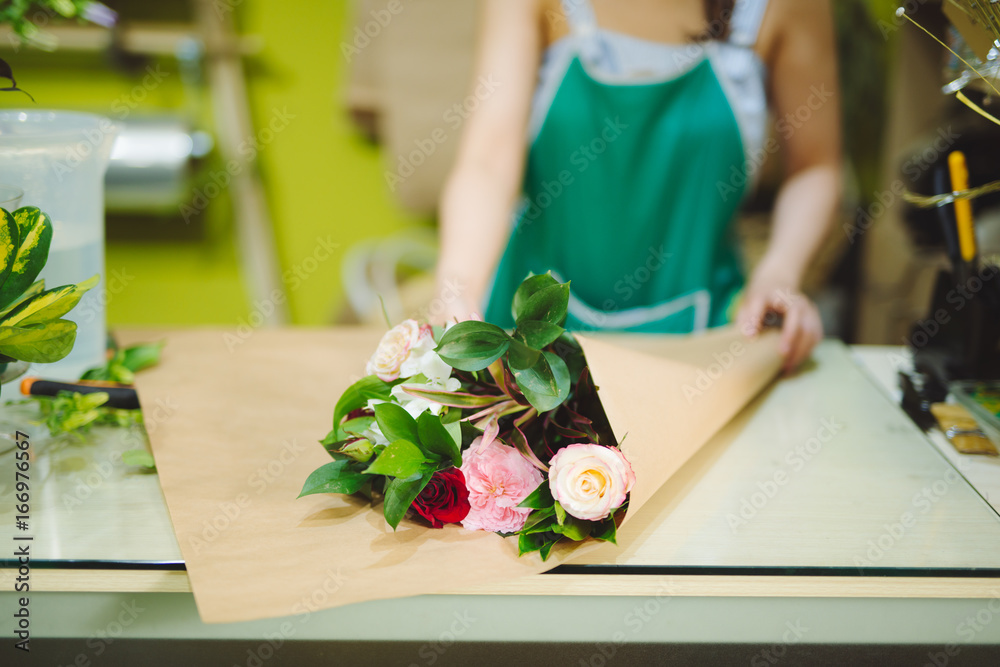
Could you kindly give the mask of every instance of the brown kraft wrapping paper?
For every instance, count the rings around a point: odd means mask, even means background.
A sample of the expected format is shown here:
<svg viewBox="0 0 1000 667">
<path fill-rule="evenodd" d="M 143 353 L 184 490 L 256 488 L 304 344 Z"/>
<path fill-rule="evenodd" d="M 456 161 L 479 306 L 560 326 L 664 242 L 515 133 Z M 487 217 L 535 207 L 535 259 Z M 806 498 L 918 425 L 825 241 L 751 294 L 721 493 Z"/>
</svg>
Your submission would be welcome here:
<svg viewBox="0 0 1000 667">
<path fill-rule="evenodd" d="M 136 377 L 142 405 L 159 405 L 160 420 L 147 424 L 158 473 L 200 614 L 205 622 L 232 622 L 292 615 L 316 609 L 314 592 L 325 590 L 323 608 L 370 600 L 446 592 L 538 574 L 593 549 L 589 544 L 557 549 L 544 564 L 536 553 L 519 559 L 515 540 L 453 526 L 435 530 L 406 518 L 395 532 L 384 523 L 380 506 L 372 507 L 363 499 L 333 495 L 297 497 L 306 476 L 331 459 L 317 442 L 330 430 L 333 407 L 343 391 L 360 376 L 382 333 L 371 329 L 300 329 L 260 330 L 240 339 L 229 330 L 205 329 L 168 332 L 161 364 Z M 669 477 L 773 379 L 781 365 L 774 334 L 747 341 L 732 328 L 692 337 L 610 336 L 579 337 L 612 427 L 637 475 L 626 520 L 636 515 Z M 151 338 L 149 331 L 124 333 L 122 340 Z"/>
</svg>

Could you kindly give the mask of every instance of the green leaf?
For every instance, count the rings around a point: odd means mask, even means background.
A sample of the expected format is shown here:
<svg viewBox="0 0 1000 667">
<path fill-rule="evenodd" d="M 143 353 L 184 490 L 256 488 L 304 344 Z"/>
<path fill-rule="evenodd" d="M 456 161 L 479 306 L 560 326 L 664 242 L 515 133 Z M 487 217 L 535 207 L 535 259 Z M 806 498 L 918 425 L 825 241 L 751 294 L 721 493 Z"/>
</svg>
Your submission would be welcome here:
<svg viewBox="0 0 1000 667">
<path fill-rule="evenodd" d="M 138 372 L 155 365 L 159 363 L 162 350 L 166 341 L 153 342 L 155 343 L 140 344 L 128 347 L 124 350 L 124 354 L 122 364 L 127 368 L 134 373 Z"/>
<path fill-rule="evenodd" d="M 342 395 L 335 406 L 333 422 L 333 428 L 340 430 L 341 423 L 348 414 L 356 410 L 366 407 L 368 401 L 373 399 L 386 401 L 390 399 L 391 386 L 372 374 L 363 378 L 349 387 Z M 342 435 L 337 439 L 343 439 Z"/>
<path fill-rule="evenodd" d="M 427 461 L 425 454 L 416 444 L 407 440 L 401 439 L 390 442 L 364 472 L 368 474 L 375 474 L 404 479 L 411 478 L 419 472 Z"/>
<path fill-rule="evenodd" d="M 545 520 L 550 519 L 554 517 L 555 507 L 550 507 L 531 512 L 526 520 L 521 532 L 538 532 L 531 529 L 544 525 L 547 530 L 547 524 L 544 524 Z"/>
<path fill-rule="evenodd" d="M 595 524 L 594 522 L 581 520 L 569 515 L 567 515 L 562 523 L 558 523 L 552 527 L 553 531 L 575 541 L 581 541 L 587 538 Z"/>
<path fill-rule="evenodd" d="M 374 454 L 374 449 L 372 443 L 368 440 L 363 438 L 356 440 L 351 440 L 344 443 L 337 452 L 360 463 L 368 463 Z"/>
<path fill-rule="evenodd" d="M 365 484 L 369 480 L 369 476 L 358 471 L 358 464 L 350 459 L 338 459 L 315 470 L 307 479 L 298 497 L 322 493 L 329 493 L 352 494 L 358 492 Z"/>
<path fill-rule="evenodd" d="M 501 328 L 491 324 L 477 321 L 465 321 L 457 324 L 444 333 L 435 351 L 448 364 L 454 368 L 466 371 L 476 371 L 484 369 L 506 352 L 511 340 L 510 336 Z"/>
<path fill-rule="evenodd" d="M 53 231 L 52 224 L 47 215 L 34 207 L 24 207 L 12 213 L 17 229 L 17 240 L 14 245 L 16 253 L 9 273 L 0 287 L 0 305 L 5 305 L 16 299 L 33 284 L 47 261 Z"/>
<path fill-rule="evenodd" d="M 510 442 L 522 455 L 527 460 L 538 469 L 544 471 L 548 471 L 548 466 L 538 458 L 534 451 L 528 443 L 522 431 L 515 425 L 508 434 L 508 438 Z"/>
<path fill-rule="evenodd" d="M 125 465 L 155 469 L 155 461 L 151 453 L 144 449 L 133 449 L 122 452 L 122 460 Z"/>
<path fill-rule="evenodd" d="M 405 409 L 394 403 L 381 403 L 374 406 L 375 418 L 385 438 L 390 441 L 399 440 L 407 440 L 413 443 L 420 441 L 416 422 Z"/>
<path fill-rule="evenodd" d="M 507 396 L 494 396 L 478 395 L 462 392 L 451 392 L 440 390 L 424 389 L 403 384 L 403 392 L 418 398 L 422 398 L 445 406 L 459 408 L 486 407 L 507 399 Z"/>
<path fill-rule="evenodd" d="M 445 429 L 449 434 L 459 449 L 461 448 L 462 442 L 462 424 L 456 421 L 443 424 Z"/>
<path fill-rule="evenodd" d="M 557 284 L 542 289 L 533 294 L 520 310 L 520 314 L 516 321 L 517 326 L 522 326 L 524 322 L 531 320 L 540 320 L 556 325 L 562 325 L 565 320 L 567 312 L 569 295 L 569 284 Z"/>
<path fill-rule="evenodd" d="M 564 525 L 568 516 L 565 510 L 559 502 L 554 502 L 554 510 L 558 525 Z"/>
<path fill-rule="evenodd" d="M 103 405 L 111 398 L 107 392 L 96 392 L 84 394 L 74 392 L 73 397 L 76 409 L 81 410 L 89 410 L 94 409 Z"/>
<path fill-rule="evenodd" d="M 428 472 L 417 478 L 408 480 L 402 479 L 391 479 L 386 483 L 384 506 L 384 516 L 388 524 L 395 530 L 400 522 L 415 500 L 430 481 L 434 473 Z"/>
<path fill-rule="evenodd" d="M 530 299 L 533 295 L 542 289 L 558 285 L 559 283 L 554 279 L 550 273 L 546 273 L 527 277 L 516 290 L 512 303 L 512 316 L 515 321 L 520 320 L 522 312 Z"/>
<path fill-rule="evenodd" d="M 461 449 L 467 449 L 475 439 L 483 435 L 483 432 L 467 421 L 460 422 L 461 434 Z"/>
<path fill-rule="evenodd" d="M 519 339 L 530 348 L 541 349 L 549 345 L 558 339 L 566 331 L 562 327 L 545 321 L 537 320 L 527 320 L 517 327 L 514 333 L 515 338 Z"/>
<path fill-rule="evenodd" d="M 537 364 L 540 358 L 541 354 L 539 350 L 532 348 L 517 340 L 512 340 L 510 344 L 507 357 L 508 364 L 512 372 L 514 372 L 531 368 Z"/>
<path fill-rule="evenodd" d="M 23 326 L 43 323 L 60 318 L 77 305 L 84 293 L 97 284 L 100 276 L 96 275 L 78 285 L 66 285 L 48 290 L 22 302 L 2 319 L 2 324 L 11 326 L 18 325 Z"/>
<path fill-rule="evenodd" d="M 560 536 L 551 532 L 545 532 L 543 533 L 523 533 L 519 534 L 518 542 L 519 556 L 536 551 L 539 551 L 543 561 L 546 560 L 552 548 L 559 541 Z"/>
<path fill-rule="evenodd" d="M 417 417 L 417 424 L 420 444 L 425 451 L 450 460 L 455 467 L 460 467 L 462 463 L 462 458 L 460 450 L 455 440 L 442 424 L 440 418 L 429 412 L 425 412 Z"/>
<path fill-rule="evenodd" d="M 12 215 L 4 209 L 0 209 L 3 218 L 0 222 L 0 287 L 4 284 L 12 272 L 17 255 L 19 243 L 19 234 L 17 225 Z M 7 300 L 0 300 L 0 307 L 6 308 L 8 303 L 18 297 L 15 295 Z"/>
<path fill-rule="evenodd" d="M 0 321 L 11 311 L 16 307 L 25 301 L 45 291 L 45 281 L 42 279 L 35 282 L 11 304 L 0 310 Z"/>
<path fill-rule="evenodd" d="M 617 524 L 613 515 L 594 527 L 590 536 L 596 540 L 610 542 L 617 545 L 616 539 Z"/>
<path fill-rule="evenodd" d="M 555 502 L 553 498 L 547 481 L 545 481 L 523 500 L 517 507 L 528 508 L 539 510 L 544 510 L 553 507 Z"/>
<path fill-rule="evenodd" d="M 571 375 L 567 366 L 564 360 L 556 354 L 551 352 L 543 352 L 555 379 L 557 387 L 557 397 L 560 404 L 568 398 L 572 385 Z"/>
<path fill-rule="evenodd" d="M 567 399 L 571 383 L 568 371 L 564 362 L 556 355 L 547 352 L 543 354 L 535 365 L 527 369 L 513 371 L 517 385 L 531 405 L 540 413 L 551 410 L 563 403 Z"/>
<path fill-rule="evenodd" d="M 375 422 L 375 417 L 371 416 L 362 416 L 346 421 L 341 426 L 341 430 L 346 434 L 362 436 Z"/>
<path fill-rule="evenodd" d="M 11 327 L 0 325 L 0 354 L 31 363 L 50 363 L 62 359 L 71 351 L 76 338 L 76 323 L 66 320 L 56 320 L 42 324 L 33 324 L 23 327 Z"/>
</svg>

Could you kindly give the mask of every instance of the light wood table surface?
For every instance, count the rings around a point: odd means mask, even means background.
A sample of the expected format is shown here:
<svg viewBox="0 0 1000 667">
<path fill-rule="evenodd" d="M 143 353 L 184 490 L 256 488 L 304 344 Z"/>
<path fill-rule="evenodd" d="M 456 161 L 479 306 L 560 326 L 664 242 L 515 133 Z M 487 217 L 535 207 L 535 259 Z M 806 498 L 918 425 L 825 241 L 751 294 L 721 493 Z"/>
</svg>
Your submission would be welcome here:
<svg viewBox="0 0 1000 667">
<path fill-rule="evenodd" d="M 698 634 L 682 617 L 714 598 L 727 605 L 720 618 L 753 604 L 789 619 L 796 608 L 843 619 L 882 613 L 909 599 L 950 619 L 994 605 L 1000 615 L 1000 515 L 983 497 L 1000 498 L 1000 470 L 995 461 L 966 461 L 922 433 L 893 402 L 891 370 L 900 348 L 848 348 L 837 341 L 823 342 L 812 363 L 797 376 L 778 380 L 697 454 L 624 530 L 623 548 L 605 547 L 559 573 L 448 595 L 420 598 L 427 606 L 508 609 L 524 596 L 564 609 L 614 608 L 623 620 L 636 603 L 675 601 L 669 628 L 665 616 L 643 628 L 660 642 L 679 632 Z M 127 598 L 171 609 L 174 636 L 254 636 L 278 621 L 203 627 L 192 614 L 188 583 L 156 476 L 121 464 L 121 452 L 145 444 L 142 432 L 99 429 L 84 443 L 47 441 L 37 428 L 31 435 L 36 449 L 32 511 L 32 588 L 66 627 L 85 634 L 87 626 L 57 610 Z M 374 635 L 359 619 L 412 607 L 414 599 L 368 603 L 312 614 L 330 621 L 310 625 L 319 636 L 338 623 L 362 638 Z M 15 534 L 12 491 L 13 463 L 9 453 L 0 460 L 0 539 L 10 545 Z M 927 625 L 899 606 L 896 641 L 919 641 L 937 634 L 943 642 L 956 633 L 953 625 Z M 814 630 L 810 640 L 865 639 L 866 631 L 852 621 Z M 782 624 L 767 625 L 767 614 L 755 620 L 741 615 L 743 626 L 760 628 L 759 636 L 771 636 Z M 1000 619 L 974 637 L 976 642 L 1000 642 Z M 515 622 L 499 634 L 526 640 L 537 634 Z M 11 591 L 16 570 L 0 569 L 0 590 Z M 392 638 L 427 635 L 405 623 Z M 170 410 L 165 406 L 146 406 L 149 429 L 156 426 L 155 410 Z M 5 407 L 2 421 L 25 419 Z M 572 632 L 597 632 L 584 623 Z M 147 627 L 143 636 L 157 636 L 160 631 Z M 712 400 L 710 390 L 695 400 Z"/>
</svg>

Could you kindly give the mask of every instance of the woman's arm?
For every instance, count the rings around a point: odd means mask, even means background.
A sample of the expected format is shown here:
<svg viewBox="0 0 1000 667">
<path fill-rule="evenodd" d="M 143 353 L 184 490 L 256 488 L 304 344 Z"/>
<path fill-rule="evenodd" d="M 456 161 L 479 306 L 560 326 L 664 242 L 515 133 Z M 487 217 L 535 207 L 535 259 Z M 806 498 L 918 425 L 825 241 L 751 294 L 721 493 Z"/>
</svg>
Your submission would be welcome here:
<svg viewBox="0 0 1000 667">
<path fill-rule="evenodd" d="M 775 130 L 782 144 L 787 174 L 776 202 L 771 240 L 765 256 L 752 275 L 738 319 L 742 329 L 750 333 L 759 332 L 769 311 L 784 315 L 781 342 L 786 371 L 792 370 L 808 357 L 812 349 L 822 338 L 822 327 L 817 309 L 800 291 L 804 274 L 826 237 L 839 207 L 842 187 L 839 93 L 833 24 L 829 0 L 771 0 L 762 35 L 767 46 L 765 57 L 769 65 L 771 81 L 771 99 L 776 123 Z"/>
<path fill-rule="evenodd" d="M 446 306 L 442 319 L 465 318 L 478 309 L 486 293 L 509 234 L 511 210 L 520 190 L 526 151 L 526 136 L 532 98 L 542 51 L 540 0 L 488 0 L 483 5 L 483 21 L 474 87 L 482 80 L 492 81 L 496 87 L 466 122 L 456 162 L 443 193 L 440 209 L 440 255 L 436 275 L 438 296 Z"/>
</svg>

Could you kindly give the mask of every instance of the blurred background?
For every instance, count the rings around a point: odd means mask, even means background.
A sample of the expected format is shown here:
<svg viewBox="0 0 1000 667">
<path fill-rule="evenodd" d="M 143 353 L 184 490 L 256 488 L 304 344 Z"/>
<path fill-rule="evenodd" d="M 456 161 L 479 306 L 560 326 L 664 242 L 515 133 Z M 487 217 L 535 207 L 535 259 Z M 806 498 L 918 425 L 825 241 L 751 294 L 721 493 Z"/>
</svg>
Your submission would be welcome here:
<svg viewBox="0 0 1000 667">
<path fill-rule="evenodd" d="M 69 109 L 100 114 L 121 124 L 106 179 L 106 300 L 109 324 L 232 325 L 234 330 L 285 323 L 304 325 L 382 321 L 382 302 L 392 319 L 424 314 L 434 296 L 431 275 L 436 254 L 435 207 L 467 115 L 477 104 L 470 85 L 478 3 L 471 0 L 197 0 L 152 3 L 135 0 L 106 0 L 118 17 L 112 28 L 40 7 L 30 10 L 27 43 L 0 12 L 0 57 L 11 65 L 18 85 L 36 100 L 14 91 L 0 92 L 0 109 Z M 991 123 L 941 91 L 964 69 L 939 44 L 894 13 L 899 3 L 885 0 L 835 0 L 844 114 L 846 196 L 842 213 L 807 284 L 821 307 L 828 333 L 851 342 L 902 344 L 913 322 L 926 315 L 933 278 L 944 257 L 932 217 L 903 203 L 902 187 L 933 195 L 933 175 L 944 154 L 942 141 L 968 152 L 973 186 L 998 178 L 998 135 Z M 762 253 L 781 167 L 779 154 L 768 157 L 759 189 L 747 203 L 739 227 L 749 265 Z M 937 1 L 911 2 L 910 13 L 937 36 L 962 46 Z M 987 198 L 976 203 L 984 252 L 991 248 L 989 212 L 998 202 Z M 966 92 L 989 109 L 990 97 L 966 81 Z"/>
</svg>

